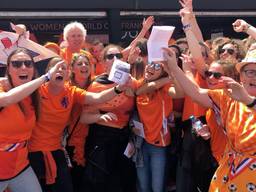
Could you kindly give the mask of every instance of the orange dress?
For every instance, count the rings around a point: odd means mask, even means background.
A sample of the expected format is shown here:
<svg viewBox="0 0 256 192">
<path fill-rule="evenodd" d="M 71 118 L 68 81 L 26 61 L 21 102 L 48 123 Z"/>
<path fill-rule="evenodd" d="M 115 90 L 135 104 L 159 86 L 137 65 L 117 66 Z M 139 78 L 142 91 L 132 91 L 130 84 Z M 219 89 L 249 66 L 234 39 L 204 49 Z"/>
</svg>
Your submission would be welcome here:
<svg viewBox="0 0 256 192">
<path fill-rule="evenodd" d="M 153 145 L 164 147 L 169 145 L 171 141 L 170 134 L 170 130 L 167 126 L 165 131 L 163 127 L 164 121 L 164 117 L 166 120 L 166 127 L 167 125 L 167 119 L 170 115 L 172 111 L 173 106 L 172 99 L 168 94 L 168 91 L 170 87 L 170 84 L 167 84 L 167 85 L 151 94 L 145 94 L 137 96 L 137 107 L 141 123 L 142 122 L 143 123 L 145 136 L 145 140 L 149 143 Z"/>
<path fill-rule="evenodd" d="M 216 172 L 212 179 L 209 191 L 212 192 L 223 192 L 236 191 L 241 192 L 252 191 L 256 191 L 256 132 L 255 120 L 256 118 L 256 113 L 255 109 L 248 108 L 247 106 L 240 102 L 236 101 L 231 98 L 222 90 L 209 90 L 209 95 L 215 103 L 219 106 L 222 120 L 225 127 L 228 140 L 227 145 L 227 149 L 224 154 L 223 158 L 219 161 L 219 167 Z"/>
<path fill-rule="evenodd" d="M 21 101 L 24 111 L 21 110 L 18 104 L 13 104 L 9 106 L 5 107 L 0 110 L 0 171 L 0 181 L 3 180 L 10 179 L 16 176 L 26 168 L 29 164 L 28 159 L 28 155 L 27 142 L 31 135 L 32 129 L 34 127 L 36 118 L 30 97 L 27 97 Z"/>
</svg>

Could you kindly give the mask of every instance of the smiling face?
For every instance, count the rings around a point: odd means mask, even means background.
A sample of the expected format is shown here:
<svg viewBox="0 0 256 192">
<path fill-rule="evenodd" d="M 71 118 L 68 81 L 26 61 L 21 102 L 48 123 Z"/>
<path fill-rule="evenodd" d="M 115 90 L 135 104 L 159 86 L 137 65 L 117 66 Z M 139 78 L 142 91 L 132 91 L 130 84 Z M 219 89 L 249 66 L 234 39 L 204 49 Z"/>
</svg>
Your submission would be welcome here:
<svg viewBox="0 0 256 192">
<path fill-rule="evenodd" d="M 219 85 L 219 77 L 224 74 L 224 71 L 222 66 L 218 63 L 215 62 L 211 64 L 208 70 L 208 75 L 206 75 L 206 81 L 209 89 L 215 89 L 220 88 Z"/>
<path fill-rule="evenodd" d="M 80 28 L 75 27 L 73 28 L 71 28 L 67 35 L 68 46 L 72 49 L 81 49 L 82 46 L 85 40 L 85 38 L 83 33 Z"/>
<path fill-rule="evenodd" d="M 88 58 L 84 57 L 85 56 L 80 55 L 77 59 L 73 65 L 72 70 L 72 71 L 74 74 L 75 81 L 78 82 L 81 80 L 85 81 L 89 78 L 91 71 L 90 63 L 89 62 Z"/>
<path fill-rule="evenodd" d="M 154 63 L 146 65 L 145 72 L 144 76 L 145 80 L 150 81 L 148 82 L 153 81 L 159 79 L 163 72 L 163 68 L 161 64 L 157 63 Z"/>
<path fill-rule="evenodd" d="M 112 47 L 108 49 L 104 55 L 105 61 L 104 65 L 106 69 L 104 71 L 109 74 L 112 67 L 113 63 L 115 59 L 121 59 L 122 61 L 122 54 L 120 50 L 116 47 Z"/>
<path fill-rule="evenodd" d="M 240 78 L 241 82 L 249 94 L 253 96 L 256 96 L 256 63 L 251 63 L 246 65 L 241 69 L 240 74 Z"/>
<path fill-rule="evenodd" d="M 35 71 L 33 61 L 32 61 L 30 56 L 27 54 L 23 52 L 19 52 L 11 56 L 10 60 L 8 64 L 8 70 L 7 72 L 10 76 L 12 80 L 13 86 L 15 87 L 28 82 L 31 81 L 34 75 Z"/>
<path fill-rule="evenodd" d="M 236 59 L 237 55 L 237 50 L 235 46 L 233 44 L 229 43 L 227 44 L 226 44 L 220 49 L 219 53 L 220 59 L 224 60 L 227 59 Z"/>
</svg>

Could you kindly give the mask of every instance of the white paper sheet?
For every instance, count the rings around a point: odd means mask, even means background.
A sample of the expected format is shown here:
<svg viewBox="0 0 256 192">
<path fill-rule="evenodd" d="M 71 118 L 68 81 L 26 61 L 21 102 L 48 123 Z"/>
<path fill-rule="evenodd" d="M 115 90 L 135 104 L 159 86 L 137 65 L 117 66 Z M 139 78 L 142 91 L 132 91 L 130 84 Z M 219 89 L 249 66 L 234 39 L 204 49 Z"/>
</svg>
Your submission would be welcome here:
<svg viewBox="0 0 256 192">
<path fill-rule="evenodd" d="M 126 83 L 129 77 L 130 71 L 130 64 L 127 63 L 120 60 L 116 59 L 113 64 L 108 78 L 109 80 L 121 85 Z"/>
<path fill-rule="evenodd" d="M 148 60 L 150 63 L 154 61 L 162 61 L 164 60 L 163 55 L 163 51 L 162 49 L 163 47 L 168 48 L 168 44 L 169 40 L 171 37 L 175 28 L 174 26 L 153 26 L 152 31 L 149 38 L 147 43 L 148 55 Z"/>
<path fill-rule="evenodd" d="M 138 121 L 134 120 L 133 119 L 134 128 L 132 129 L 136 129 L 134 131 L 135 134 L 141 137 L 145 138 L 144 127 L 142 123 Z"/>
</svg>

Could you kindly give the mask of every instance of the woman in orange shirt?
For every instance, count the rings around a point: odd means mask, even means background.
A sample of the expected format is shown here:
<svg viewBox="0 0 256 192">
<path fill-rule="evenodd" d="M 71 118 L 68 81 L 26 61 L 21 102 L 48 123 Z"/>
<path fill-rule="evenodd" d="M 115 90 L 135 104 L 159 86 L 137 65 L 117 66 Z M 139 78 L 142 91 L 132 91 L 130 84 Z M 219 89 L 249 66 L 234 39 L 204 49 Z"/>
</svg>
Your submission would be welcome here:
<svg viewBox="0 0 256 192">
<path fill-rule="evenodd" d="M 7 60 L 7 76 L 10 87 L 9 91 L 4 90 L 1 84 L 0 89 L 0 166 L 0 192 L 4 191 L 7 187 L 14 192 L 41 192 L 41 188 L 37 179 L 28 161 L 27 155 L 28 153 L 27 146 L 28 140 L 31 136 L 32 128 L 34 127 L 37 115 L 36 94 L 35 90 L 49 78 L 56 70 L 58 66 L 57 66 L 48 72 L 49 73 L 38 78 L 35 78 L 36 72 L 33 59 L 29 51 L 25 49 L 18 48 L 10 54 Z"/>
<path fill-rule="evenodd" d="M 94 104 L 103 103 L 111 99 L 117 95 L 116 91 L 120 91 L 126 88 L 125 86 L 116 85 L 115 87 L 105 90 L 99 93 L 94 93 L 88 92 L 75 86 L 71 86 L 67 81 L 69 72 L 66 64 L 59 68 L 55 76 L 52 76 L 49 82 L 41 86 L 39 90 L 40 98 L 40 106 L 39 117 L 33 130 L 32 135 L 29 141 L 29 158 L 32 166 L 41 183 L 43 190 L 52 190 L 64 192 L 66 191 L 70 192 L 73 191 L 72 184 L 66 161 L 65 154 L 61 145 L 62 141 L 63 132 L 69 120 L 72 109 L 75 104 Z M 55 66 L 57 62 L 62 62 L 62 58 L 54 57 L 49 63 L 47 69 L 48 70 Z"/>
<path fill-rule="evenodd" d="M 111 100 L 103 104 L 91 106 L 95 109 L 89 113 L 90 117 L 94 115 L 95 119 L 91 120 L 87 114 L 83 114 L 84 119 L 83 122 L 88 124 L 92 123 L 90 127 L 85 150 L 86 152 L 86 162 L 83 185 L 84 183 L 83 191 L 106 192 L 114 192 L 125 191 L 130 192 L 135 190 L 135 182 L 136 178 L 134 174 L 135 172 L 132 162 L 123 154 L 128 143 L 129 133 L 128 124 L 129 118 L 134 106 L 134 92 L 128 93 L 128 90 L 124 92 L 118 90 L 118 95 Z M 89 87 L 87 91 L 95 92 L 99 92 L 116 86 L 117 84 L 107 79 L 113 63 L 115 59 L 122 59 L 123 55 L 119 46 L 113 45 L 108 45 L 103 52 L 104 60 L 106 64 L 106 73 L 98 76 Z M 133 83 L 133 87 L 135 90 L 136 82 L 134 79 Z"/>
<path fill-rule="evenodd" d="M 71 169 L 71 173 L 74 191 L 78 191 L 80 185 L 85 164 L 84 151 L 84 146 L 88 132 L 88 126 L 80 122 L 80 117 L 83 107 L 76 103 L 73 107 L 71 114 L 70 123 L 68 127 L 67 138 L 67 144 L 66 148 L 69 155 L 71 159 L 72 168 Z M 74 53 L 71 63 L 71 71 L 70 84 L 78 87 L 83 89 L 87 89 L 90 84 L 91 80 L 91 70 L 89 58 L 85 54 L 79 53 Z"/>
<path fill-rule="evenodd" d="M 226 150 L 222 158 L 219 162 L 219 166 L 212 179 L 209 191 L 217 192 L 218 191 L 255 191 L 256 187 L 255 166 L 256 168 L 256 139 L 255 141 L 256 133 L 255 121 L 256 115 L 256 87 L 256 50 L 247 53 L 247 55 L 241 63 L 236 64 L 236 68 L 240 75 L 241 84 L 230 78 L 226 77 L 222 77 L 218 80 L 221 86 L 219 90 L 213 90 L 201 89 L 191 82 L 178 67 L 174 59 L 174 52 L 166 52 L 165 55 L 173 73 L 183 88 L 186 94 L 192 97 L 195 101 L 208 108 L 213 108 L 213 102 L 219 107 L 222 121 L 225 127 L 227 136 L 227 145 Z"/>
<path fill-rule="evenodd" d="M 163 68 L 163 65 L 158 63 L 154 63 L 146 65 L 144 77 L 144 82 L 150 84 L 150 82 L 162 79 L 162 84 L 155 87 L 157 88 L 146 93 L 142 90 L 148 89 L 142 85 L 136 92 L 137 97 L 136 99 L 139 118 L 143 126 L 145 136 L 144 141 L 142 145 L 143 163 L 143 167 L 137 167 L 138 185 L 139 191 L 144 192 L 151 191 L 156 192 L 160 192 L 165 191 L 165 187 L 167 162 L 167 146 L 169 146 L 171 141 L 170 134 L 170 129 L 167 122 L 173 111 L 173 107 L 172 98 L 180 98 L 184 96 L 181 94 L 173 87 L 171 82 L 168 76 L 171 75 L 166 73 Z M 168 70 L 165 71 L 169 72 Z"/>
</svg>

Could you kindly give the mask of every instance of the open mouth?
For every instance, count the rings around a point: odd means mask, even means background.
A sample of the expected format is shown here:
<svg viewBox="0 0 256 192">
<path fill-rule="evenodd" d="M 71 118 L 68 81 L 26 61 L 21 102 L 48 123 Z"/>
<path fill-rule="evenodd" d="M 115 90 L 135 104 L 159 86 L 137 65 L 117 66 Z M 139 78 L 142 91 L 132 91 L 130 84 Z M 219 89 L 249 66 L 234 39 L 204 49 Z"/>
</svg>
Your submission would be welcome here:
<svg viewBox="0 0 256 192">
<path fill-rule="evenodd" d="M 250 83 L 249 86 L 254 87 L 256 87 L 256 84 L 252 83 Z"/>
<path fill-rule="evenodd" d="M 62 81 L 63 79 L 63 77 L 61 76 L 57 76 L 56 79 L 58 81 Z"/>
<path fill-rule="evenodd" d="M 21 75 L 20 74 L 19 79 L 23 80 L 27 80 L 28 79 L 28 75 Z"/>
</svg>

